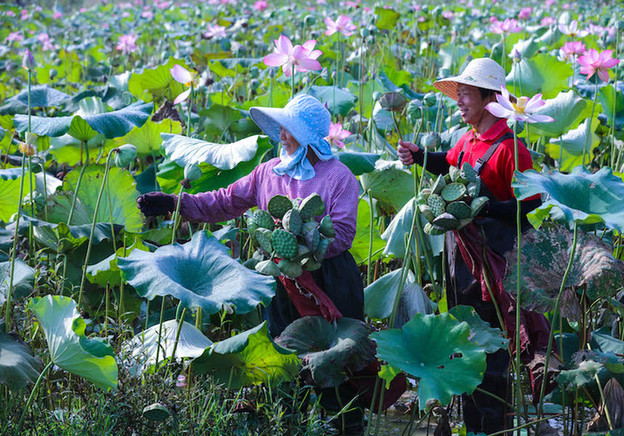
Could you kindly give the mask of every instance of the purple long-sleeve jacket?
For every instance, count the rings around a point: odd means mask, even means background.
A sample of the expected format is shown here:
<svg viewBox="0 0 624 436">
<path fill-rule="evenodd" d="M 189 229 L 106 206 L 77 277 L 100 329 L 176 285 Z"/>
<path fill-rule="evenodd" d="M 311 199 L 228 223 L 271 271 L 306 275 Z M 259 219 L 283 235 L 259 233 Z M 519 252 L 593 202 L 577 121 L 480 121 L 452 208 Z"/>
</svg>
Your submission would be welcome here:
<svg viewBox="0 0 624 436">
<path fill-rule="evenodd" d="M 292 198 L 304 198 L 313 193 L 319 193 L 325 204 L 325 213 L 330 215 L 335 228 L 336 235 L 335 240 L 328 248 L 325 258 L 331 258 L 351 247 L 356 232 L 357 210 L 359 188 L 357 180 L 350 170 L 337 159 L 317 162 L 314 166 L 316 174 L 312 179 L 302 181 L 294 179 L 287 175 L 281 176 L 274 173 L 272 169 L 280 162 L 279 158 L 275 158 L 258 166 L 248 175 L 240 179 L 226 188 L 194 195 L 183 193 L 180 209 L 182 216 L 192 221 L 217 222 L 228 220 L 242 215 L 245 211 L 254 206 L 267 210 L 268 201 L 274 196 L 279 194 Z"/>
</svg>

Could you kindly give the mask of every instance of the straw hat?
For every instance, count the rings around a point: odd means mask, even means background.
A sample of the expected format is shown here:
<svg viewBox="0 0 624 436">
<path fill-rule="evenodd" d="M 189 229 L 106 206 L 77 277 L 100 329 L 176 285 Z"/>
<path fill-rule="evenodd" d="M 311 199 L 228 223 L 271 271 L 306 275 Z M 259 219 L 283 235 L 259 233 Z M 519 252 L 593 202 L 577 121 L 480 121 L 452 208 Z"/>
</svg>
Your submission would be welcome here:
<svg viewBox="0 0 624 436">
<path fill-rule="evenodd" d="M 463 84 L 496 91 L 500 92 L 501 88 L 505 86 L 505 81 L 506 77 L 504 69 L 495 61 L 489 58 L 472 59 L 460 75 L 439 80 L 433 84 L 436 88 L 454 100 L 458 100 L 457 93 L 457 84 Z"/>
</svg>

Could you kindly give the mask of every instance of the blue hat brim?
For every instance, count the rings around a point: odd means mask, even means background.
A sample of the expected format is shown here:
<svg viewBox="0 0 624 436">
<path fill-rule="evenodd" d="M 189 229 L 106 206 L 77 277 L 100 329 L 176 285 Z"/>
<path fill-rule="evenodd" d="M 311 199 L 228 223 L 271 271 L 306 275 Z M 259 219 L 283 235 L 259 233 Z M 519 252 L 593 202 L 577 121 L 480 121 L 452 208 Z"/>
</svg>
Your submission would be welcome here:
<svg viewBox="0 0 624 436">
<path fill-rule="evenodd" d="M 286 129 L 297 141 L 301 145 L 306 145 L 305 135 L 302 134 L 301 129 L 305 127 L 293 117 L 290 111 L 284 108 L 252 107 L 249 111 L 250 116 L 257 126 L 274 141 L 280 142 L 280 127 Z"/>
</svg>

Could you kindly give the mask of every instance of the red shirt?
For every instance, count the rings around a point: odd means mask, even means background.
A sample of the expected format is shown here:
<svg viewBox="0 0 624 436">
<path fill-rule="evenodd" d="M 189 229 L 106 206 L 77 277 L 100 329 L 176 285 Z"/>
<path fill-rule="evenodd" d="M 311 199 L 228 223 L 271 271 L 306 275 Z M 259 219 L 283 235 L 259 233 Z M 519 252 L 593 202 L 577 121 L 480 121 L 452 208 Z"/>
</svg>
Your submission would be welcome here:
<svg viewBox="0 0 624 436">
<path fill-rule="evenodd" d="M 511 185 L 515 165 L 514 150 L 514 142 L 513 137 L 503 141 L 482 168 L 480 176 L 482 181 L 500 202 L 513 198 L 513 191 Z M 456 166 L 460 151 L 464 150 L 462 162 L 467 162 L 474 167 L 478 159 L 483 156 L 496 139 L 508 132 L 513 133 L 505 119 L 501 119 L 479 137 L 475 137 L 472 129 L 465 133 L 458 141 L 456 145 L 447 152 L 446 159 L 449 165 Z M 520 172 L 533 168 L 531 154 L 523 143 L 519 139 L 518 144 L 519 168 Z"/>
</svg>

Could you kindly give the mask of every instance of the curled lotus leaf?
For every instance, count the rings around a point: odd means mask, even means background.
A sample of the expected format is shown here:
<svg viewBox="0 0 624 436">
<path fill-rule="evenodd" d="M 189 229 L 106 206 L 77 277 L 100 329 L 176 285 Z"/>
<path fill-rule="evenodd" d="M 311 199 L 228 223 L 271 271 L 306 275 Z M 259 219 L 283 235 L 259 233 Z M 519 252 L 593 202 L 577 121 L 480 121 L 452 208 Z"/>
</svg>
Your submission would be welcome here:
<svg viewBox="0 0 624 436">
<path fill-rule="evenodd" d="M 587 156 L 591 156 L 600 142 L 599 136 L 594 133 L 599 123 L 597 117 L 592 120 L 589 132 L 589 141 L 587 126 L 589 122 L 589 117 L 577 128 L 571 130 L 559 137 L 551 138 L 545 149 L 552 159 L 560 161 L 560 171 L 569 172 L 575 167 L 583 163 L 583 150 L 586 150 L 586 161 L 589 160 Z"/>
<path fill-rule="evenodd" d="M 369 191 L 373 198 L 390 205 L 398 211 L 414 196 L 414 180 L 413 176 L 409 171 L 404 169 L 402 164 L 398 161 L 390 161 L 378 159 L 375 164 L 375 170 L 360 176 L 364 191 Z"/>
<path fill-rule="evenodd" d="M 486 365 L 486 352 L 478 345 L 469 341 L 470 328 L 466 322 L 459 323 L 449 312 L 438 315 L 429 315 L 417 314 L 400 329 L 390 329 L 373 333 L 370 337 L 377 342 L 377 356 L 393 367 L 400 369 L 419 380 L 417 392 L 420 408 L 424 409 L 429 400 L 437 399 L 444 405 L 448 404 L 454 395 L 472 392 L 482 381 Z"/>
<path fill-rule="evenodd" d="M 487 353 L 493 353 L 508 346 L 509 340 L 504 337 L 503 331 L 499 328 L 494 328 L 487 322 L 481 319 L 473 307 L 462 305 L 454 306 L 449 312 L 459 321 L 468 323 L 470 327 L 470 333 L 469 340 L 483 347 Z"/>
<path fill-rule="evenodd" d="M 225 340 L 217 342 L 205 350 L 203 354 L 193 361 L 193 368 L 200 373 L 211 373 L 222 383 L 234 389 L 255 384 L 275 384 L 285 380 L 290 380 L 296 376 L 300 367 L 300 361 L 294 351 L 283 347 L 273 341 L 268 332 L 266 321 L 254 328 L 238 334 Z"/>
<path fill-rule="evenodd" d="M 33 291 L 33 287 L 35 275 L 35 270 L 19 259 L 16 259 L 15 262 L 13 276 L 13 287 L 12 300 L 15 301 L 28 295 Z M 0 305 L 5 304 L 10 285 L 10 272 L 11 264 L 10 260 L 5 262 L 0 262 Z"/>
<path fill-rule="evenodd" d="M 234 306 L 237 313 L 248 313 L 261 303 L 268 305 L 275 292 L 275 281 L 272 277 L 264 276 L 249 269 L 231 257 L 227 248 L 215 237 L 203 230 L 195 234 L 190 242 L 182 245 L 176 243 L 158 248 L 152 253 L 135 249 L 127 258 L 117 258 L 117 264 L 122 272 L 122 278 L 132 285 L 141 296 L 151 300 L 155 297 L 170 295 L 180 300 L 183 307 L 201 307 L 207 315 L 215 313 L 225 306 Z"/>
<path fill-rule="evenodd" d="M 375 345 L 368 337 L 372 330 L 370 326 L 359 320 L 344 317 L 334 323 L 327 322 L 322 316 L 307 316 L 294 321 L 288 326 L 276 340 L 277 343 L 290 349 L 296 350 L 306 369 L 310 370 L 313 380 L 323 388 L 338 386 L 346 380 L 345 371 L 357 372 L 365 367 L 374 360 Z"/>
<path fill-rule="evenodd" d="M 564 174 L 557 172 L 541 173 L 531 170 L 520 173 L 516 172 L 514 181 L 512 185 L 517 198 L 522 200 L 537 194 L 547 194 L 546 198 L 542 205 L 527 216 L 532 225 L 536 227 L 540 226 L 545 219 L 552 215 L 556 216 L 559 210 L 566 221 L 574 221 L 580 224 L 590 224 L 604 222 L 607 227 L 617 229 L 621 234 L 624 230 L 624 181 L 613 174 L 610 168 L 605 167 L 593 174 L 583 167 L 578 166 L 569 174 Z"/>
<path fill-rule="evenodd" d="M 8 386 L 11 390 L 16 391 L 20 390 L 30 383 L 35 383 L 43 367 L 41 360 L 34 355 L 31 349 L 27 344 L 3 331 L 0 334 L 0 383 Z"/>
<path fill-rule="evenodd" d="M 562 226 L 545 226 L 538 230 L 532 230 L 524 235 L 521 253 L 521 301 L 524 308 L 541 312 L 553 310 L 569 258 L 573 241 L 573 233 Z M 624 281 L 624 262 L 614 258 L 610 248 L 594 235 L 579 232 L 576 250 L 566 282 L 566 287 L 571 289 L 584 288 L 587 296 L 593 300 L 600 297 L 609 297 L 616 294 Z M 517 288 L 516 281 L 517 271 L 515 267 L 509 268 L 504 287 L 514 294 Z M 509 265 L 516 265 L 517 247 L 506 254 Z M 567 312 L 573 314 L 570 302 Z"/>
</svg>

